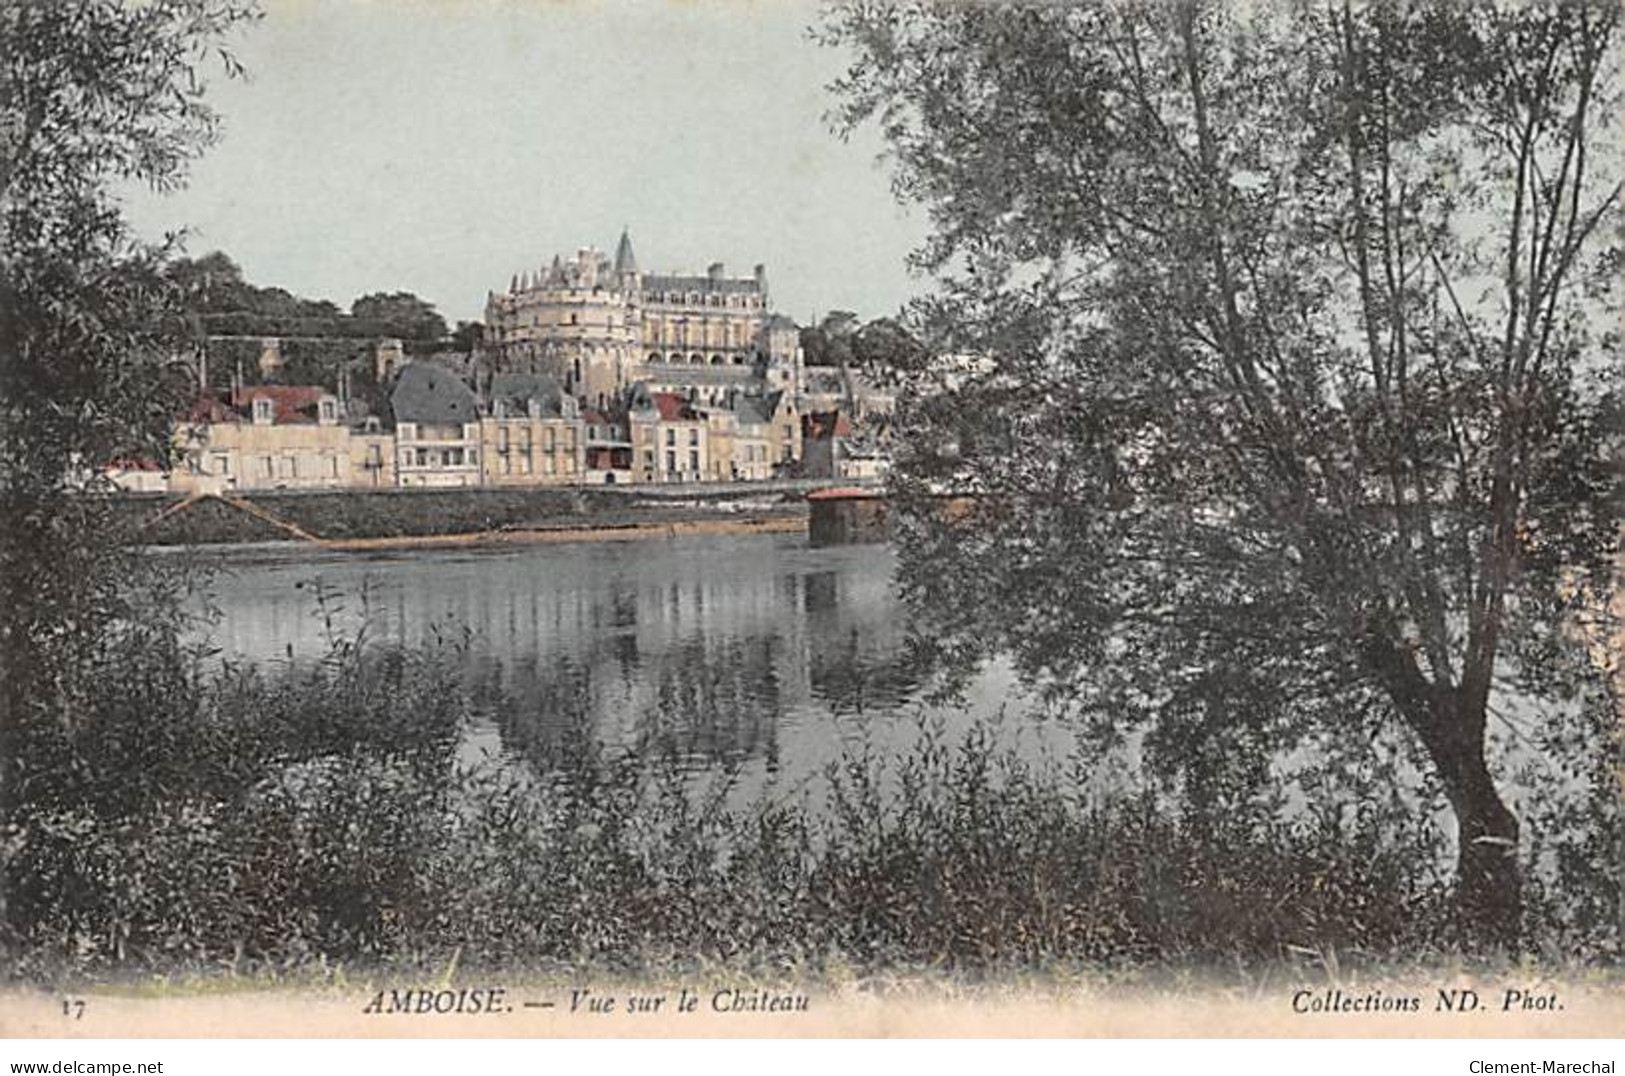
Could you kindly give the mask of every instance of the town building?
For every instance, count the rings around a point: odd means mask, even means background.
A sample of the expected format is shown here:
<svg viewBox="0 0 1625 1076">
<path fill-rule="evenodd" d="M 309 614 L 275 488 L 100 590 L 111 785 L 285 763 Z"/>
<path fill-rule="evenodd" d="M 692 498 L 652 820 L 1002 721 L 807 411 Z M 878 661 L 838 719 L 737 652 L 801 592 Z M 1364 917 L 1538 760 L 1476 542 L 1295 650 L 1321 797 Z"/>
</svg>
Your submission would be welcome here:
<svg viewBox="0 0 1625 1076">
<path fill-rule="evenodd" d="M 691 400 L 673 393 L 651 391 L 646 383 L 633 384 L 627 395 L 626 409 L 634 462 L 634 480 L 642 483 L 697 482 L 706 481 L 710 455 L 709 426 L 705 414 L 694 407 Z"/>
<path fill-rule="evenodd" d="M 578 483 L 586 471 L 586 440 L 577 403 L 549 376 L 521 373 L 499 373 L 494 377 L 486 394 L 485 412 L 480 421 L 481 458 L 484 462 L 483 477 L 486 485 L 538 485 Z"/>
<path fill-rule="evenodd" d="M 322 387 L 264 385 L 234 389 L 225 395 L 205 393 L 198 398 L 187 420 L 177 425 L 176 444 L 179 465 L 167 484 L 171 491 L 214 493 L 249 490 L 334 488 L 353 484 L 356 461 L 338 398 Z"/>
<path fill-rule="evenodd" d="M 589 409 L 581 414 L 586 445 L 584 480 L 589 485 L 629 484 L 634 480 L 633 446 L 628 422 L 625 415 Z"/>
<path fill-rule="evenodd" d="M 481 485 L 481 419 L 477 398 L 471 388 L 461 379 L 437 364 L 409 363 L 400 370 L 389 398 L 395 426 L 397 483 L 402 487 L 445 487 Z"/>
</svg>

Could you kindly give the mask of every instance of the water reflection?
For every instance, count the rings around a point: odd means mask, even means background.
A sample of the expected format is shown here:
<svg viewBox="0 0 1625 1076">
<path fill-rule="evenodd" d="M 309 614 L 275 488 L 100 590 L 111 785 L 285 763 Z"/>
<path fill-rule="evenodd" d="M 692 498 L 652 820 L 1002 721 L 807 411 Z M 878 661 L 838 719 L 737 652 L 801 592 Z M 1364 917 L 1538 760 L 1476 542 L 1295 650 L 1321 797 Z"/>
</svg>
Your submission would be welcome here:
<svg viewBox="0 0 1625 1076">
<path fill-rule="evenodd" d="M 228 655 L 260 660 L 317 658 L 327 646 L 324 610 L 342 631 L 365 627 L 373 637 L 412 646 L 438 635 L 468 638 L 468 683 L 487 724 L 474 743 L 543 764 L 556 756 L 570 730 L 585 729 L 609 744 L 661 743 L 698 767 L 747 765 L 799 775 L 817 771 L 857 741 L 897 743 L 913 735 L 921 676 L 910 664 L 904 617 L 893 590 L 893 557 L 881 545 L 810 549 L 800 536 L 779 535 L 595 544 L 543 545 L 493 550 L 358 556 L 230 553 L 215 590 L 221 618 L 212 636 Z M 968 710 L 945 715 L 955 725 L 996 708 L 1011 684 L 997 669 L 978 682 Z"/>
</svg>

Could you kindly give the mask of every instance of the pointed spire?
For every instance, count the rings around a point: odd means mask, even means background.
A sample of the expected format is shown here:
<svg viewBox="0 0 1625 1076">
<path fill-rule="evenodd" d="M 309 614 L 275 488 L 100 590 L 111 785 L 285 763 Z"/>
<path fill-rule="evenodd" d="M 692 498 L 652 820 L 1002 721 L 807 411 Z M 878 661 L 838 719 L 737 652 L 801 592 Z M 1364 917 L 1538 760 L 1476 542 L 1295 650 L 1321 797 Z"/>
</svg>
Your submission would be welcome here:
<svg viewBox="0 0 1625 1076">
<path fill-rule="evenodd" d="M 624 226 L 618 244 L 615 258 L 614 271 L 618 274 L 629 273 L 634 274 L 638 271 L 635 257 L 629 235 L 629 229 Z"/>
<path fill-rule="evenodd" d="M 516 293 L 519 289 L 519 279 L 516 273 L 512 278 L 510 285 L 510 294 Z"/>
</svg>

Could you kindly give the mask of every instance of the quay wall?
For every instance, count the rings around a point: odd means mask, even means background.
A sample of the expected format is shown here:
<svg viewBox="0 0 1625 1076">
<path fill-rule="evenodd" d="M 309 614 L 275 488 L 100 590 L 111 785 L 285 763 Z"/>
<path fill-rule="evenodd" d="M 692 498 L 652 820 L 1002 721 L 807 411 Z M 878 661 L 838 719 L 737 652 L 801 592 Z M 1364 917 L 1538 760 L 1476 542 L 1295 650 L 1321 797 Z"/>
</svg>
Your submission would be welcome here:
<svg viewBox="0 0 1625 1076">
<path fill-rule="evenodd" d="M 520 536 L 562 530 L 603 533 L 621 529 L 649 529 L 701 523 L 711 528 L 733 522 L 748 530 L 770 523 L 782 530 L 798 519 L 805 528 L 807 492 L 820 483 L 774 482 L 705 487 L 607 488 L 486 488 L 343 491 L 261 491 L 230 495 L 230 501 L 209 497 L 187 504 L 184 497 L 165 494 L 122 494 L 115 497 L 117 509 L 146 545 L 227 544 L 310 539 L 338 543 L 375 539 L 416 539 L 455 536 Z"/>
</svg>

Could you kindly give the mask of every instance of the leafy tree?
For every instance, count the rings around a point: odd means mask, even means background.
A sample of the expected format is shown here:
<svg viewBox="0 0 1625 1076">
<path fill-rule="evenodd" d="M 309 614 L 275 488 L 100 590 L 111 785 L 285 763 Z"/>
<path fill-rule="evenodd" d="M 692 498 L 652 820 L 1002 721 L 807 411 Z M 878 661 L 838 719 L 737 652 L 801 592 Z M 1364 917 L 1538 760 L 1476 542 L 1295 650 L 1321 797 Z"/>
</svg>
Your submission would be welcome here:
<svg viewBox="0 0 1625 1076">
<path fill-rule="evenodd" d="M 907 326 L 892 318 L 877 318 L 867 323 L 853 335 L 851 348 L 853 361 L 867 373 L 877 378 L 888 379 L 897 371 L 917 370 L 928 358 L 928 353 Z"/>
<path fill-rule="evenodd" d="M 444 318 L 437 312 L 432 304 L 408 292 L 387 293 L 375 293 L 357 298 L 351 305 L 351 316 L 376 326 L 379 332 L 412 340 L 440 340 L 448 334 Z"/>
<path fill-rule="evenodd" d="M 451 345 L 454 350 L 464 353 L 472 353 L 482 341 L 483 323 L 476 321 L 459 320 L 451 335 Z"/>
<path fill-rule="evenodd" d="M 853 360 L 853 344 L 860 327 L 860 321 L 855 312 L 836 310 L 825 315 L 816 326 L 803 328 L 799 336 L 807 364 L 814 365 L 845 366 Z"/>
<path fill-rule="evenodd" d="M 185 339 L 178 288 L 162 271 L 168 248 L 143 246 L 129 235 L 118 213 L 114 185 L 135 181 L 170 190 L 183 180 L 188 162 L 212 142 L 219 127 L 196 74 L 202 60 L 217 56 L 231 73 L 237 66 L 220 42 L 254 12 L 228 0 L 157 0 L 129 7 L 106 0 L 0 0 L 0 464 L 0 652 L 4 661 L 0 700 L 5 741 L 0 744 L 0 806 L 9 807 L 22 795 L 41 796 L 76 766 L 64 746 L 86 731 L 75 700 L 110 633 L 138 634 L 150 627 L 130 615 L 128 583 L 141 563 L 122 550 L 123 533 L 94 492 L 100 465 L 125 457 L 167 460 L 172 416 L 186 389 L 189 372 L 172 358 Z"/>
<path fill-rule="evenodd" d="M 177 257 L 168 267 L 166 275 L 181 290 L 185 307 L 196 314 L 203 314 L 248 309 L 250 287 L 244 279 L 241 268 L 226 254 L 215 251 L 195 259 Z"/>
<path fill-rule="evenodd" d="M 1143 725 L 1150 756 L 1184 774 L 1190 796 L 1221 809 L 1229 789 L 1261 780 L 1269 752 L 1355 750 L 1395 727 L 1415 745 L 1459 821 L 1457 892 L 1463 925 L 1488 942 L 1512 939 L 1520 916 L 1519 828 L 1485 757 L 1491 714 L 1512 704 L 1544 719 L 1604 689 L 1575 626 L 1611 594 L 1620 531 L 1617 252 L 1605 248 L 1619 222 L 1619 12 L 1616 4 L 1262 5 L 847 5 L 828 15 L 824 35 L 856 56 L 836 87 L 840 131 L 874 120 L 891 144 L 898 195 L 926 206 L 934 233 L 914 261 L 940 279 L 939 293 L 913 310 L 919 329 L 939 347 L 980 358 L 951 378 L 920 376 L 893 482 L 905 509 L 902 578 L 947 655 L 966 661 L 1001 649 L 1105 735 Z M 974 526 L 945 523 L 930 497 L 947 490 L 979 494 Z"/>
</svg>

